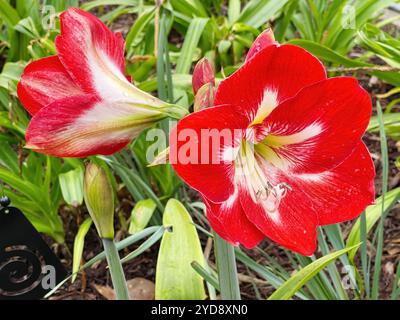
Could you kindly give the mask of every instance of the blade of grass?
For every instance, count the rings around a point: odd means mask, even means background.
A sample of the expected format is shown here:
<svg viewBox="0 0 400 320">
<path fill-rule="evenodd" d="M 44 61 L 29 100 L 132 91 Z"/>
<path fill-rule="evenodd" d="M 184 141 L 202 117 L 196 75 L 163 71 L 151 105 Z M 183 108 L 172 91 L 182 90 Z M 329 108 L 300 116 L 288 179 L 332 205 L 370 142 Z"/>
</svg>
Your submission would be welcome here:
<svg viewBox="0 0 400 320">
<path fill-rule="evenodd" d="M 361 261 L 362 269 L 364 284 L 366 298 L 369 299 L 370 295 L 370 275 L 368 265 L 367 244 L 368 239 L 367 224 L 366 216 L 366 212 L 364 211 L 361 216 L 360 219 L 360 240 L 362 241 L 361 246 Z"/>
<path fill-rule="evenodd" d="M 234 247 L 225 241 L 221 238 L 214 232 L 215 253 L 218 272 L 220 288 L 221 296 L 223 300 L 241 300 L 239 284 L 237 273 L 235 254 Z"/>
<path fill-rule="evenodd" d="M 207 282 L 213 286 L 213 287 L 219 291 L 220 289 L 219 282 L 217 278 L 208 271 L 196 261 L 193 261 L 191 264 L 192 268 Z"/>
<path fill-rule="evenodd" d="M 130 253 L 122 259 L 121 258 L 121 263 L 125 263 L 133 259 L 141 254 L 152 246 L 157 242 L 160 240 L 163 235 L 165 230 L 164 228 L 158 230 L 150 237 L 137 248 L 137 249 Z"/>
<path fill-rule="evenodd" d="M 386 217 L 384 207 L 385 194 L 387 193 L 388 183 L 389 164 L 388 161 L 388 149 L 384 125 L 383 119 L 383 115 L 380 103 L 378 101 L 376 106 L 380 125 L 380 139 L 382 159 L 383 163 L 382 178 L 382 195 L 381 216 L 380 221 L 378 227 L 378 235 L 376 252 L 374 270 L 373 277 L 371 294 L 371 298 L 375 300 L 378 299 L 379 293 L 379 289 L 381 270 L 381 266 L 383 250 L 384 234 L 384 221 Z"/>
<path fill-rule="evenodd" d="M 271 295 L 267 300 L 287 300 L 291 298 L 296 292 L 315 276 L 325 267 L 336 259 L 341 255 L 347 252 L 353 248 L 346 248 L 332 253 L 328 255 L 324 256 L 313 262 L 297 272 Z"/>
<path fill-rule="evenodd" d="M 176 74 L 189 74 L 192 63 L 194 53 L 198 44 L 204 28 L 209 20 L 208 18 L 194 18 L 191 22 L 187 31 L 177 64 L 176 69 Z"/>
<path fill-rule="evenodd" d="M 400 294 L 400 261 L 397 266 L 397 270 L 394 278 L 393 281 L 392 291 L 391 296 L 391 300 L 397 300 Z"/>
</svg>

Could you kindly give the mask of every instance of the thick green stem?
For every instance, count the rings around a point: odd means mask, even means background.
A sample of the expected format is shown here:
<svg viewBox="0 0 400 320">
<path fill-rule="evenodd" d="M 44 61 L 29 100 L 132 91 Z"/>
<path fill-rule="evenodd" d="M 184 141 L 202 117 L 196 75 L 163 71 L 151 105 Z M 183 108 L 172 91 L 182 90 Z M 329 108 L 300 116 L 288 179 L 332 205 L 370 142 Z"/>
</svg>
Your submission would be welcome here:
<svg viewBox="0 0 400 320">
<path fill-rule="evenodd" d="M 110 272 L 113 285 L 117 300 L 129 300 L 128 287 L 127 289 L 126 281 L 119 255 L 118 251 L 113 240 L 111 239 L 102 239 L 105 252 Z"/>
<path fill-rule="evenodd" d="M 217 264 L 221 296 L 222 300 L 241 300 L 240 293 L 239 283 L 238 279 L 234 247 L 225 241 L 221 238 L 214 232 L 215 255 Z"/>
</svg>

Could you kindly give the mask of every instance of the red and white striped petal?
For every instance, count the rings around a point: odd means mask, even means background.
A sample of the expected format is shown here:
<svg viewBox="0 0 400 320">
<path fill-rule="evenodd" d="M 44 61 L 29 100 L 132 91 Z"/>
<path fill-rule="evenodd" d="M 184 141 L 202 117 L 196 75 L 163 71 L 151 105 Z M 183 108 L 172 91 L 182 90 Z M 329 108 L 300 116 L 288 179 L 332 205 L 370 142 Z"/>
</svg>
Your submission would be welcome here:
<svg viewBox="0 0 400 320">
<path fill-rule="evenodd" d="M 312 202 L 313 210 L 317 213 L 318 217 L 319 225 L 323 225 L 332 224 L 349 220 L 356 218 L 366 207 L 374 202 L 374 181 L 375 171 L 373 163 L 369 153 L 363 142 L 361 142 L 354 152 L 339 165 L 331 170 L 323 173 L 315 174 L 301 174 L 292 176 L 298 181 L 298 185 L 303 189 Z"/>
<path fill-rule="evenodd" d="M 125 69 L 124 56 L 124 40 L 120 34 L 115 34 L 104 25 L 97 17 L 77 8 L 71 8 L 61 14 L 60 18 L 61 24 L 61 34 L 56 39 L 56 44 L 58 55 L 62 63 L 75 81 L 88 92 L 95 93 L 102 95 L 110 95 L 106 91 L 115 91 L 115 85 L 121 82 L 128 82 L 124 76 Z"/>
<path fill-rule="evenodd" d="M 18 84 L 17 91 L 18 96 L 21 102 L 28 111 L 33 115 L 43 107 L 57 100 L 72 96 L 81 95 L 84 93 L 79 86 L 75 83 L 66 71 L 57 56 L 50 56 L 30 63 L 26 66 Z"/>
<path fill-rule="evenodd" d="M 163 105 L 160 100 L 136 88 L 125 76 L 124 49 L 124 41 L 120 33 L 113 34 L 102 21 L 96 17 L 84 11 L 74 8 L 72 8 L 61 14 L 61 34 L 56 39 L 56 45 L 59 59 L 74 80 L 87 92 L 95 94 L 105 100 L 112 101 L 126 101 L 130 103 L 144 104 L 148 106 L 156 107 Z"/>
<path fill-rule="evenodd" d="M 326 73 L 324 68 L 320 61 L 302 48 L 291 45 L 285 45 L 279 46 L 271 45 L 261 50 L 247 62 L 236 72 L 221 82 L 217 91 L 214 103 L 216 105 L 228 104 L 240 106 L 249 116 L 253 120 L 253 124 L 259 124 L 281 103 L 287 99 L 296 95 L 302 88 L 326 79 Z"/>
<path fill-rule="evenodd" d="M 238 245 L 240 244 L 248 248 L 252 248 L 265 238 L 264 234 L 257 229 L 254 224 L 249 221 L 240 203 L 238 192 L 236 191 L 228 200 L 222 203 L 214 203 L 203 197 L 203 200 L 206 206 L 207 212 L 207 217 L 213 229 L 224 239 L 234 245 Z"/>
<path fill-rule="evenodd" d="M 291 173 L 278 168 L 257 153 L 255 157 L 256 161 L 240 161 L 248 167 L 236 171 L 235 179 L 238 183 L 241 204 L 249 220 L 270 239 L 287 248 L 305 255 L 310 255 L 316 250 L 316 226 L 336 223 L 352 219 L 356 217 L 369 205 L 374 202 L 374 167 L 368 151 L 363 143 L 360 142 L 352 154 L 336 167 L 330 170 L 319 173 Z M 263 187 L 262 181 L 267 182 Z"/>
<path fill-rule="evenodd" d="M 41 109 L 31 120 L 26 133 L 27 147 L 41 153 L 61 157 L 84 157 L 97 154 L 108 155 L 119 151 L 144 129 L 150 126 L 156 121 L 165 117 L 159 111 L 143 109 L 127 104 L 101 100 L 95 95 L 83 95 L 61 99 Z"/>
<path fill-rule="evenodd" d="M 272 155 L 269 159 L 275 165 L 286 171 L 294 173 L 316 173 L 326 171 L 336 166 L 349 156 L 357 146 L 368 125 L 372 109 L 370 97 L 366 91 L 359 85 L 355 79 L 346 77 L 339 77 L 326 80 L 305 88 L 295 97 L 278 106 L 265 120 L 263 124 L 268 136 L 255 148 L 267 158 Z"/>
<path fill-rule="evenodd" d="M 222 202 L 228 199 L 234 192 L 234 185 L 233 181 L 234 171 L 234 167 L 233 162 L 237 148 L 244 134 L 245 129 L 250 121 L 233 106 L 218 106 L 201 110 L 182 119 L 172 131 L 170 135 L 170 161 L 175 170 L 181 178 L 193 188 L 197 190 L 212 202 Z"/>
<path fill-rule="evenodd" d="M 316 231 L 318 224 L 318 218 L 316 213 L 312 209 L 312 203 L 306 195 L 305 191 L 295 185 L 289 176 L 271 166 L 266 165 L 261 168 L 265 170 L 264 175 L 266 180 L 273 187 L 268 194 L 260 191 L 255 200 L 246 182 L 240 184 L 239 192 L 241 204 L 247 217 L 265 236 L 286 248 L 302 254 L 308 256 L 312 255 L 316 248 Z"/>
<path fill-rule="evenodd" d="M 251 144 L 244 142 L 241 145 L 237 158 L 235 160 L 235 182 L 238 189 L 238 193 L 242 207 L 248 219 L 263 233 L 270 239 L 287 248 L 306 255 L 310 255 L 315 250 L 316 242 L 316 229 L 318 222 L 316 213 L 311 210 L 311 202 L 301 189 L 295 187 L 292 182 L 289 176 L 281 170 L 277 168 L 254 151 Z"/>
</svg>

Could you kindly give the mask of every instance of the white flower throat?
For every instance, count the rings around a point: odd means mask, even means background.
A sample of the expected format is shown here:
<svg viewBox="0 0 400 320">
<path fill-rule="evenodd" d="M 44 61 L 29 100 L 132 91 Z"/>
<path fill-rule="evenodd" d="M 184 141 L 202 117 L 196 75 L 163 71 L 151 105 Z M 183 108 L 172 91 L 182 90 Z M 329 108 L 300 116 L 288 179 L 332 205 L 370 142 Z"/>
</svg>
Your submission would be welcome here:
<svg viewBox="0 0 400 320">
<path fill-rule="evenodd" d="M 235 164 L 235 182 L 245 188 L 249 193 L 254 203 L 260 204 L 268 212 L 275 212 L 278 208 L 282 200 L 291 188 L 287 183 L 280 183 L 273 186 L 269 181 L 260 165 L 260 161 L 265 161 L 262 155 L 257 152 L 257 146 L 245 140 L 243 140 L 241 144 L 236 158 L 234 162 Z"/>
</svg>

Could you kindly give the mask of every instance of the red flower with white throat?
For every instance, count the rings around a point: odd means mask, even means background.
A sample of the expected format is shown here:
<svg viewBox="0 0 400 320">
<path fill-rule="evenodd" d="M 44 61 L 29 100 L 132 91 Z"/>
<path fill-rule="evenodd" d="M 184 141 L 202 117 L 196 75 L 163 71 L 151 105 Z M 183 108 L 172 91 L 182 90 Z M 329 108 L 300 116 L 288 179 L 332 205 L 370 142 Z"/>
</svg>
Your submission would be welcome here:
<svg viewBox="0 0 400 320">
<path fill-rule="evenodd" d="M 116 152 L 124 147 L 144 129 L 167 116 L 181 117 L 185 112 L 158 99 L 138 89 L 125 77 L 124 42 L 121 34 L 112 32 L 96 17 L 80 9 L 72 8 L 61 14 L 61 34 L 56 39 L 57 55 L 31 62 L 25 69 L 18 85 L 18 96 L 24 106 L 33 116 L 26 133 L 27 147 L 41 153 L 64 157 L 82 157 L 99 154 L 108 155 Z"/>
<path fill-rule="evenodd" d="M 275 42 L 272 32 L 267 31 L 257 39 L 244 64 L 239 70 L 221 82 L 215 95 L 214 106 L 191 114 L 180 121 L 172 132 L 170 138 L 170 159 L 175 170 L 184 181 L 201 193 L 207 208 L 207 216 L 213 228 L 222 238 L 235 245 L 241 244 L 248 248 L 255 247 L 265 236 L 287 248 L 305 255 L 310 255 L 316 250 L 316 231 L 318 226 L 336 223 L 356 218 L 374 199 L 374 167 L 367 149 L 361 139 L 367 127 L 371 114 L 371 100 L 367 93 L 353 78 L 341 77 L 327 79 L 325 69 L 319 60 L 302 48 L 291 45 L 280 45 Z M 228 131 L 232 135 L 230 140 L 215 134 Z M 187 161 L 195 157 L 198 161 Z M 214 159 L 219 161 L 201 161 Z"/>
</svg>

